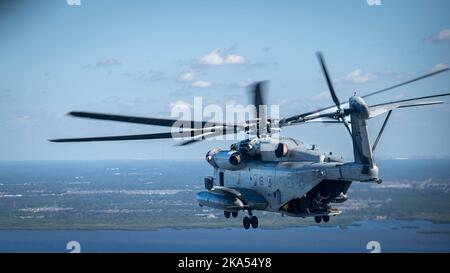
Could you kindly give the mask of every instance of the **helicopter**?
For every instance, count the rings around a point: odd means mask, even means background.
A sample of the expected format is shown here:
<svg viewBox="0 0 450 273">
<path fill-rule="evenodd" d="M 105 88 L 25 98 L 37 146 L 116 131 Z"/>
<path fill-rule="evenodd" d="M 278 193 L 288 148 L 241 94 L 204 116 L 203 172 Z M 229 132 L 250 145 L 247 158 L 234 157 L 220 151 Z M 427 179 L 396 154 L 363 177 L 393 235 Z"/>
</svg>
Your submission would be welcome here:
<svg viewBox="0 0 450 273">
<path fill-rule="evenodd" d="M 177 127 L 178 131 L 149 134 L 77 138 L 51 139 L 50 142 L 77 142 L 164 139 L 184 139 L 178 145 L 182 146 L 223 135 L 245 133 L 250 136 L 233 144 L 229 149 L 213 148 L 206 153 L 205 159 L 213 168 L 213 174 L 204 178 L 204 189 L 196 194 L 196 199 L 199 205 L 222 210 L 225 218 L 237 217 L 239 211 L 248 212 L 243 218 L 243 227 L 246 229 L 259 227 L 258 217 L 253 214 L 254 211 L 266 211 L 294 217 L 314 217 L 315 223 L 329 222 L 331 216 L 338 216 L 342 211 L 331 205 L 342 203 L 348 199 L 347 192 L 353 182 L 380 183 L 379 170 L 373 155 L 393 111 L 397 109 L 442 104 L 443 101 L 426 100 L 432 98 L 449 96 L 450 93 L 445 93 L 369 105 L 364 99 L 450 70 L 449 68 L 440 69 L 398 84 L 360 96 L 355 94 L 346 101 L 341 101 L 336 93 L 322 53 L 316 53 L 334 105 L 280 119 L 267 118 L 267 104 L 264 97 L 267 81 L 257 82 L 251 85 L 252 103 L 255 108 L 254 119 L 237 124 L 171 119 L 128 116 L 76 111 L 67 114 L 74 117 L 170 127 Z M 343 124 L 352 140 L 354 161 L 347 162 L 331 153 L 321 153 L 316 147 L 308 148 L 300 141 L 289 137 L 278 137 L 273 135 L 284 127 L 302 124 L 310 122 L 331 123 Z M 387 112 L 387 114 L 372 146 L 368 128 L 368 120 L 379 116 Z"/>
</svg>

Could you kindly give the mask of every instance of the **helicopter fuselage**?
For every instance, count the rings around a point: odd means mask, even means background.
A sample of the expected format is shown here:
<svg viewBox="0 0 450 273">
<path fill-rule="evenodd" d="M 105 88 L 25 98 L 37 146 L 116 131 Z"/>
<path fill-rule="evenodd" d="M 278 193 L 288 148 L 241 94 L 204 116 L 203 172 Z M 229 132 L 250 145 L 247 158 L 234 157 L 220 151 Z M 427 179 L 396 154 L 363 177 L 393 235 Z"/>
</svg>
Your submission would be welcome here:
<svg viewBox="0 0 450 273">
<path fill-rule="evenodd" d="M 206 159 L 214 168 L 213 176 L 205 178 L 205 188 L 208 190 L 197 193 L 198 204 L 232 212 L 236 212 L 240 210 L 261 210 L 280 213 L 297 217 L 337 215 L 339 211 L 330 207 L 330 203 L 343 203 L 347 198 L 346 193 L 352 181 L 378 182 L 378 167 L 363 170 L 368 167 L 357 163 L 344 163 L 342 159 L 329 154 L 322 154 L 314 147 L 306 149 L 302 143 L 290 138 L 276 138 L 266 137 L 245 140 L 232 145 L 230 150 L 223 151 L 216 148 L 207 153 Z"/>
</svg>

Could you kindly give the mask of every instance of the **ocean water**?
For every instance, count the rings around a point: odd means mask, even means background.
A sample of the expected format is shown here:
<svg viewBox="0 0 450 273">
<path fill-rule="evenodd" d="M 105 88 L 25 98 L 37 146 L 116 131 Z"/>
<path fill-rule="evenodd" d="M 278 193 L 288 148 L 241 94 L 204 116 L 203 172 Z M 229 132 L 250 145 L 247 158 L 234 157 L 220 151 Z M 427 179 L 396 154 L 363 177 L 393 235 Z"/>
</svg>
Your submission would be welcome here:
<svg viewBox="0 0 450 273">
<path fill-rule="evenodd" d="M 80 252 L 170 252 L 223 252 L 240 253 L 245 252 L 268 253 L 337 252 L 365 253 L 374 250 L 367 244 L 374 241 L 378 244 L 380 252 L 450 252 L 450 225 L 439 225 L 424 221 L 366 221 L 347 228 L 327 227 L 286 228 L 277 230 L 269 229 L 246 230 L 238 228 L 205 229 L 201 228 L 180 230 L 167 228 L 151 231 L 109 230 L 4 230 L 0 231 L 0 252 L 71 252 L 71 248 L 67 249 L 67 244 L 72 241 L 79 242 Z"/>
</svg>

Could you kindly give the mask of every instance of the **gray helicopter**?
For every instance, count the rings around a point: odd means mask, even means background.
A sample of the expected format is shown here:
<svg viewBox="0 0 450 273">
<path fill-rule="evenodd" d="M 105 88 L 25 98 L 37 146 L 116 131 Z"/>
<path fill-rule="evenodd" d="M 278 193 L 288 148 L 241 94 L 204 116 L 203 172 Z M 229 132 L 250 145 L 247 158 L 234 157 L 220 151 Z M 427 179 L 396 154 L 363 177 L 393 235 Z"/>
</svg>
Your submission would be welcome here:
<svg viewBox="0 0 450 273">
<path fill-rule="evenodd" d="M 224 150 L 215 147 L 206 153 L 206 160 L 214 169 L 213 174 L 204 179 L 205 190 L 198 192 L 196 198 L 200 205 L 222 210 L 226 218 L 237 217 L 239 211 L 245 211 L 249 214 L 243 218 L 244 229 L 258 228 L 258 219 L 252 212 L 257 211 L 269 211 L 295 217 L 314 217 L 316 223 L 329 221 L 330 217 L 341 214 L 340 210 L 330 205 L 344 202 L 348 199 L 347 192 L 352 182 L 382 183 L 373 155 L 393 110 L 400 108 L 434 105 L 444 103 L 440 101 L 426 101 L 428 99 L 450 95 L 447 93 L 401 100 L 373 105 L 368 105 L 364 99 L 425 78 L 450 70 L 449 68 L 438 70 L 410 80 L 361 96 L 353 95 L 348 101 L 342 102 L 338 99 L 323 57 L 320 51 L 317 55 L 329 89 L 334 105 L 309 112 L 276 120 L 267 117 L 267 105 L 264 100 L 265 82 L 257 82 L 251 88 L 255 109 L 255 119 L 239 124 L 216 123 L 197 121 L 139 117 L 72 111 L 69 115 L 76 117 L 180 128 L 178 132 L 116 136 L 58 139 L 52 139 L 51 142 L 76 142 L 182 138 L 180 145 L 186 145 L 217 136 L 244 132 L 251 136 L 231 145 L 230 149 Z M 306 148 L 301 141 L 290 138 L 272 136 L 283 127 L 303 124 L 309 122 L 342 123 L 352 139 L 354 158 L 354 162 L 344 162 L 341 157 L 322 153 L 314 147 Z M 384 113 L 387 114 L 373 145 L 370 140 L 367 121 Z"/>
</svg>

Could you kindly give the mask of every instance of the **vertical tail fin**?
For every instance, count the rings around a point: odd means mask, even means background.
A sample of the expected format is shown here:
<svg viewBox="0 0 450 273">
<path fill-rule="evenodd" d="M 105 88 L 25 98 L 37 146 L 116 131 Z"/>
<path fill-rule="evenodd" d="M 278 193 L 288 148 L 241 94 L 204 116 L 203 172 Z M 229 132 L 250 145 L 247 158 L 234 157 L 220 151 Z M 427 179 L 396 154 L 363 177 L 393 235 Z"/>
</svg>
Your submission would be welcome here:
<svg viewBox="0 0 450 273">
<path fill-rule="evenodd" d="M 374 168 L 374 163 L 371 145 L 370 142 L 368 128 L 367 123 L 367 119 L 362 118 L 356 114 L 351 114 L 351 125 L 353 137 L 353 144 L 354 158 L 355 162 L 361 164 L 370 166 L 370 168 Z"/>
<path fill-rule="evenodd" d="M 372 148 L 370 142 L 369 134 L 368 130 L 367 121 L 370 115 L 369 109 L 367 103 L 360 97 L 354 96 L 349 99 L 351 123 L 352 132 L 352 136 L 354 155 L 355 163 L 361 164 L 365 166 L 364 170 L 374 168 L 375 165 L 373 157 Z"/>
</svg>

